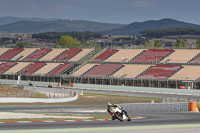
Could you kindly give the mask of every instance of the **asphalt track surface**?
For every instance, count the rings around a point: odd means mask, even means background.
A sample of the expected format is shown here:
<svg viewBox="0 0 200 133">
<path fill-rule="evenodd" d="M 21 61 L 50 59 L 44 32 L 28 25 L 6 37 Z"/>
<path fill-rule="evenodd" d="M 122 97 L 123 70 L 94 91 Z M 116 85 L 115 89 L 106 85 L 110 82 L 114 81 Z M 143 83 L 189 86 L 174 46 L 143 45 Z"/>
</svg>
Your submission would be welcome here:
<svg viewBox="0 0 200 133">
<path fill-rule="evenodd" d="M 0 123 L 0 133 L 12 133 L 10 132 L 17 133 L 18 130 L 20 133 L 50 133 L 79 132 L 83 133 L 90 132 L 94 132 L 98 133 L 100 132 L 111 133 L 126 132 L 128 133 L 134 131 L 134 133 L 158 133 L 162 132 L 167 133 L 180 132 L 184 133 L 188 132 L 193 133 L 200 132 L 200 113 L 188 112 L 180 112 L 176 113 L 165 113 L 139 114 L 141 113 L 134 114 L 135 116 L 146 117 L 143 119 L 133 120 L 130 122 L 110 121 L 112 120 L 106 121 L 100 121 L 68 122 L 34 123 Z M 83 106 L 85 107 L 79 106 L 1 106 L 0 111 L 5 112 L 3 111 L 31 110 L 29 111 L 37 110 L 41 110 L 45 109 L 50 111 L 47 113 L 51 113 L 51 109 L 60 109 L 58 108 L 65 109 L 102 109 L 106 107 L 92 106 Z M 88 90 L 84 90 L 84 92 L 97 93 L 108 94 L 119 95 L 138 96 L 147 97 L 145 96 L 152 97 L 163 97 L 167 96 L 176 98 L 177 96 L 182 97 L 186 99 L 189 97 L 184 95 L 160 94 L 150 94 L 140 93 L 120 92 L 100 91 Z M 192 96 L 189 98 L 197 98 Z M 59 112 L 53 112 L 58 114 Z"/>
<path fill-rule="evenodd" d="M 117 128 L 121 127 L 144 126 L 168 125 L 187 124 L 200 124 L 200 113 L 188 112 L 180 112 L 178 113 L 154 113 L 150 114 L 146 113 L 147 114 L 139 114 L 141 113 L 134 114 L 135 116 L 146 117 L 143 119 L 133 120 L 130 122 L 126 122 L 128 121 L 121 122 L 116 120 L 114 121 L 110 120 L 106 121 L 87 121 L 81 122 L 83 121 L 69 122 L 55 122 L 29 123 L 1 123 L 0 126 L 0 130 L 22 130 L 29 129 L 27 130 L 40 129 L 62 129 L 81 128 L 93 128 L 110 127 Z M 33 107 L 36 109 L 63 108 L 65 106 L 47 106 L 41 107 L 43 106 L 37 107 Z M 8 107 L 4 109 L 14 110 L 21 109 L 20 107 L 16 107 L 10 108 L 12 107 Z M 33 108 L 23 106 L 23 109 L 26 110 L 32 109 Z M 78 109 L 78 105 L 77 107 L 66 107 L 65 108 L 73 108 Z M 95 108 L 89 106 L 86 108 Z M 1 109 L 3 108 L 5 107 L 1 107 Z"/>
</svg>

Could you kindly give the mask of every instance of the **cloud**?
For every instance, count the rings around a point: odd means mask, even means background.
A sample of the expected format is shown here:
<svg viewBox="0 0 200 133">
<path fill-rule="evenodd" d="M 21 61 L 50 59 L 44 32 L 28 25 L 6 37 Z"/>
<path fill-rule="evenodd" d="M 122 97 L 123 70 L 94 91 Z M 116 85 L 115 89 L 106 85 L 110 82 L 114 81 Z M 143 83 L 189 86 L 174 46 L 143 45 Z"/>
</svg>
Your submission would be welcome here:
<svg viewBox="0 0 200 133">
<path fill-rule="evenodd" d="M 139 0 L 141 1 L 138 0 L 136 2 L 135 0 L 132 4 L 132 6 L 137 7 L 150 7 L 154 6 L 154 3 L 149 1 L 145 1 Z"/>
</svg>

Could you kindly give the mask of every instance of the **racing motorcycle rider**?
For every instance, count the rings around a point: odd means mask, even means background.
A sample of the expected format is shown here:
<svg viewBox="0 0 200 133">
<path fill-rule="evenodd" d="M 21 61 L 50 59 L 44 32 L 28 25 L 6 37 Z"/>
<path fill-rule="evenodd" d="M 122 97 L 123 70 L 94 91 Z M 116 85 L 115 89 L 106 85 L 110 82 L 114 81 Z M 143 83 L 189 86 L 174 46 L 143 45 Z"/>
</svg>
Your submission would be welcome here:
<svg viewBox="0 0 200 133">
<path fill-rule="evenodd" d="M 120 109 L 122 114 L 124 113 L 128 118 L 128 121 L 132 121 L 131 120 L 128 115 L 126 111 L 125 110 L 124 111 L 122 107 L 116 104 L 111 104 L 109 101 L 107 105 L 107 110 L 110 115 L 112 108 L 116 108 Z M 117 118 L 113 115 L 115 114 L 113 114 L 111 119 L 114 120 Z"/>
</svg>

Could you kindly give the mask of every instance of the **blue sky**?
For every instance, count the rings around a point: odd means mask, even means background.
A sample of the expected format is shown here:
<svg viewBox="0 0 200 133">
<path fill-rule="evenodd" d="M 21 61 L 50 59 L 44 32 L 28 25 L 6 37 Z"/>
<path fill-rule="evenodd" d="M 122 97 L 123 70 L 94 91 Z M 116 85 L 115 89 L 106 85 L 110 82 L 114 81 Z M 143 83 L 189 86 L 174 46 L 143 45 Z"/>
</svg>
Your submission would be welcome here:
<svg viewBox="0 0 200 133">
<path fill-rule="evenodd" d="M 82 19 L 102 22 L 119 23 L 125 23 L 138 22 L 152 19 L 171 18 L 184 21 L 193 23 L 200 24 L 200 19 L 199 15 L 200 11 L 200 0 L 0 0 L 0 16 L 12 16 L 30 18 L 30 17 L 53 18 L 75 19 L 78 20 Z"/>
</svg>

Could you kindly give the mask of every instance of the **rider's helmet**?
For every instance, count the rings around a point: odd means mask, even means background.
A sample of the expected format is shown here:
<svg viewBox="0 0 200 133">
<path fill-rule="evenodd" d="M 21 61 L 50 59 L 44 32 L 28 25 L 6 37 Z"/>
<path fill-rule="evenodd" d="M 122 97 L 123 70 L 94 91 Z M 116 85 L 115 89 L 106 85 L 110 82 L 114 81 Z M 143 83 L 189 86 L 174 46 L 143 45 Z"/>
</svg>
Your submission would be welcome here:
<svg viewBox="0 0 200 133">
<path fill-rule="evenodd" d="M 112 105 L 109 101 L 107 105 L 109 107 L 111 107 Z"/>
</svg>

